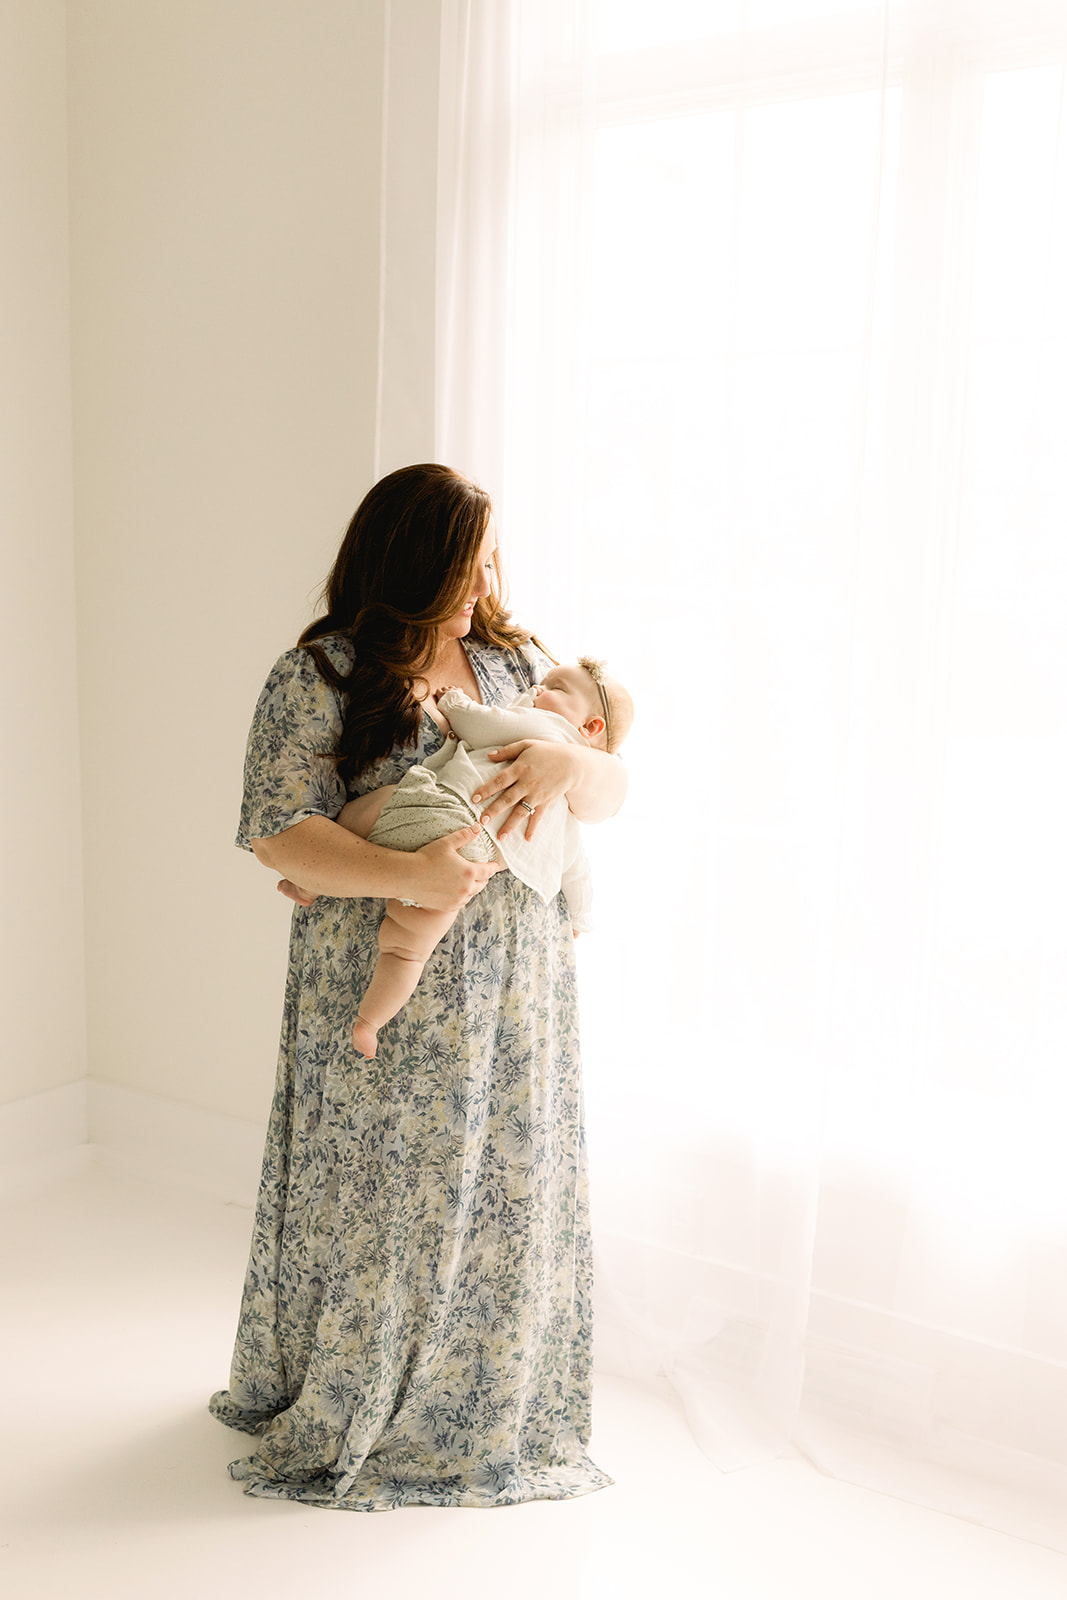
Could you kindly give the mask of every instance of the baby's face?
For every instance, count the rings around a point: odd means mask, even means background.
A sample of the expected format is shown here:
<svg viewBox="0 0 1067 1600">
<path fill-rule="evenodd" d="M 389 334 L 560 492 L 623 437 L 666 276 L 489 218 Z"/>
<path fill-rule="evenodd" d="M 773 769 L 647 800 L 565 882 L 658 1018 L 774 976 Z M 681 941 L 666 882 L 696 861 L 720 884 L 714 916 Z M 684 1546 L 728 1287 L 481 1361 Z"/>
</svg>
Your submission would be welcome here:
<svg viewBox="0 0 1067 1600">
<path fill-rule="evenodd" d="M 590 718 L 603 715 L 598 693 L 592 679 L 583 667 L 576 665 L 560 665 L 552 667 L 536 691 L 535 709 L 549 711 L 559 715 L 576 728 L 581 729 Z"/>
</svg>

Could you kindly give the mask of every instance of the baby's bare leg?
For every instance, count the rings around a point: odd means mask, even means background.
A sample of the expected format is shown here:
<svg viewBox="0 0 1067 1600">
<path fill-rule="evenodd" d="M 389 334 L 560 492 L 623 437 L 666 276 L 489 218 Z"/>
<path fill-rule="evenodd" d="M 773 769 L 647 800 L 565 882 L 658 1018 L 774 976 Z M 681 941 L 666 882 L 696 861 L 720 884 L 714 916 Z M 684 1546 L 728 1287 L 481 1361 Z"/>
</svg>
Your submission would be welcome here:
<svg viewBox="0 0 1067 1600">
<path fill-rule="evenodd" d="M 347 802 L 338 815 L 336 821 L 347 829 L 366 839 L 376 822 L 385 803 L 395 791 L 397 784 L 385 786 Z"/>
<path fill-rule="evenodd" d="M 378 1030 L 399 1011 L 415 991 L 427 960 L 439 941 L 452 925 L 458 913 L 436 911 L 421 907 L 409 906 L 398 900 L 387 900 L 385 916 L 379 930 L 379 957 L 368 988 L 360 1004 L 352 1035 L 355 1050 L 370 1060 L 375 1056 Z"/>
</svg>

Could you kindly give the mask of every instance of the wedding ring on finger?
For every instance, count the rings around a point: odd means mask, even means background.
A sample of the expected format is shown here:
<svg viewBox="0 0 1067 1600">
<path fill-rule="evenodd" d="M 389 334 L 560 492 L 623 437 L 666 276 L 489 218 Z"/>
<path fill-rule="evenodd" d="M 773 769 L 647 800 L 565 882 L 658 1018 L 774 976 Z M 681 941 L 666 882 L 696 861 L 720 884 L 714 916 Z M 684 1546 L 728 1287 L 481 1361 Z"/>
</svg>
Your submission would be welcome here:
<svg viewBox="0 0 1067 1600">
<path fill-rule="evenodd" d="M 530 816 L 534 815 L 536 807 L 529 805 L 524 799 L 520 799 L 517 803 L 525 809 Z"/>
</svg>

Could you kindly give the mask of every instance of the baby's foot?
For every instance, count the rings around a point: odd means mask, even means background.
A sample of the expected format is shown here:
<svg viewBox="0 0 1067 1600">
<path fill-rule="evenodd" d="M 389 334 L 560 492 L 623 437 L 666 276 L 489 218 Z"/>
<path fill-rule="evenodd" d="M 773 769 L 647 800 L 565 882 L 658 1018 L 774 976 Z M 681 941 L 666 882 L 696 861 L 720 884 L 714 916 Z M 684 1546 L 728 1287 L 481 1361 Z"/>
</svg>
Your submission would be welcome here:
<svg viewBox="0 0 1067 1600">
<path fill-rule="evenodd" d="M 377 1030 L 358 1013 L 351 1033 L 354 1049 L 366 1059 L 373 1059 L 376 1053 L 377 1037 Z"/>
</svg>

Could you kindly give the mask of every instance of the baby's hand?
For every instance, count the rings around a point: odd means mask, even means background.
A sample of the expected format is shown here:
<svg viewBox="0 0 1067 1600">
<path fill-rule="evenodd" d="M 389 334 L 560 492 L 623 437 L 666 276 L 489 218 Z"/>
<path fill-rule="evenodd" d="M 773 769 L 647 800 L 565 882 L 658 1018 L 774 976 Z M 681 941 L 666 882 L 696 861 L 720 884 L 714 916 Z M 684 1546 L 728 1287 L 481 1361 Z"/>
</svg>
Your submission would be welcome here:
<svg viewBox="0 0 1067 1600">
<path fill-rule="evenodd" d="M 308 907 L 315 903 L 317 896 L 304 890 L 287 879 L 281 879 L 276 886 L 278 891 L 301 906 Z"/>
<path fill-rule="evenodd" d="M 440 699 L 454 688 L 458 688 L 458 686 L 450 685 L 445 685 L 438 688 L 434 693 L 435 701 Z"/>
</svg>

